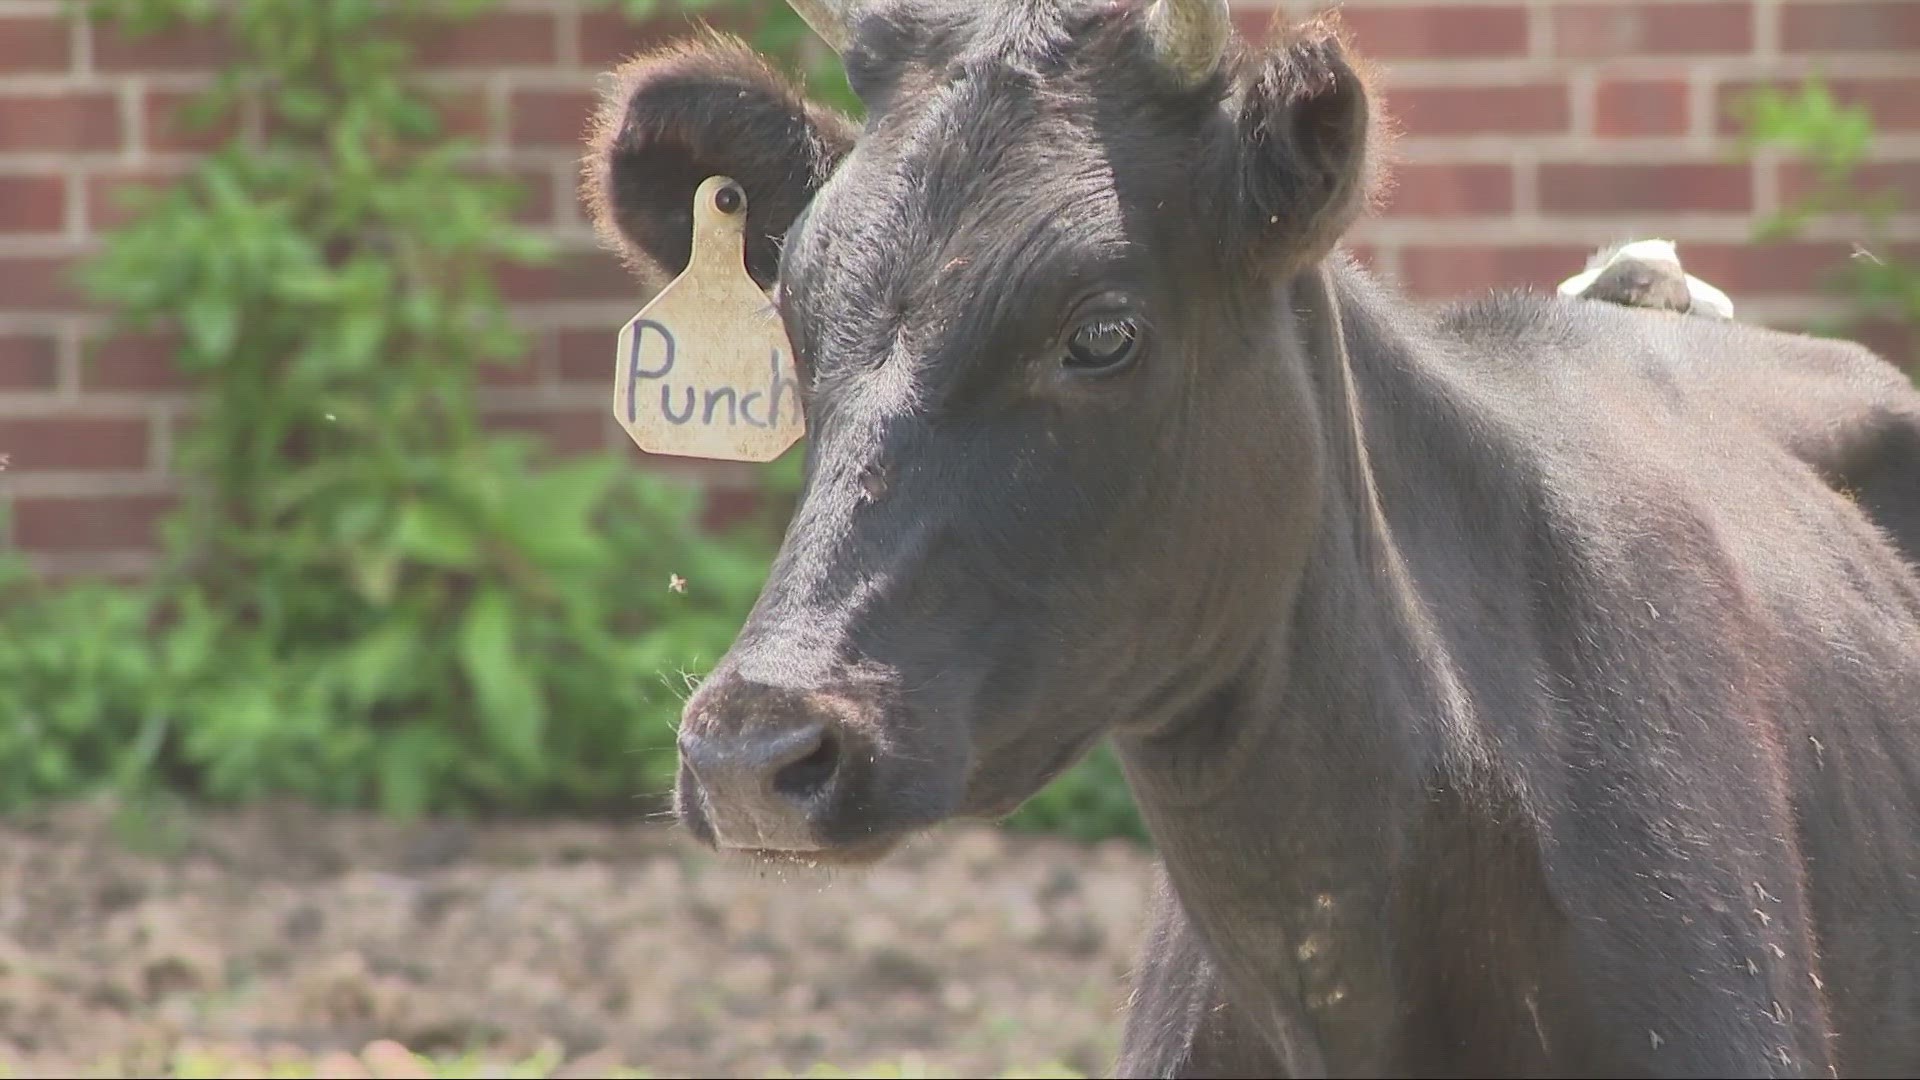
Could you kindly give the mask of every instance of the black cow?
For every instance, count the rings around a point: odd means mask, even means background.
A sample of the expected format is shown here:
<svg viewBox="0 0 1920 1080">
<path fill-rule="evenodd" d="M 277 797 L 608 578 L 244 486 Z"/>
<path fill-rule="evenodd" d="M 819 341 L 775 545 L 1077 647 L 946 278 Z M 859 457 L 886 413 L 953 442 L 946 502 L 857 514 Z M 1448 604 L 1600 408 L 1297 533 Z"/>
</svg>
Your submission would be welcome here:
<svg viewBox="0 0 1920 1080">
<path fill-rule="evenodd" d="M 1367 200 L 1375 153 L 1374 95 L 1330 21 L 1292 27 L 1264 51 L 1241 48 L 1218 1 L 876 2 L 802 10 L 840 54 L 870 116 L 861 127 L 804 101 L 738 44 L 708 38 L 624 66 L 588 160 L 595 217 L 645 267 L 685 262 L 691 192 L 709 174 L 735 176 L 749 195 L 749 268 L 774 295 L 802 367 L 810 432 L 805 491 L 761 597 L 732 649 L 686 706 L 677 809 L 692 834 L 717 847 L 773 858 L 863 863 L 948 817 L 1005 813 L 1110 735 L 1166 868 L 1118 1071 L 1124 1075 L 1913 1075 L 1920 1062 L 1920 580 L 1865 498 L 1847 499 L 1813 459 L 1832 452 L 1858 475 L 1873 454 L 1819 443 L 1834 428 L 1912 432 L 1920 397 L 1863 348 L 1669 312 L 1516 295 L 1429 312 L 1373 281 L 1335 246 Z M 1872 498 L 1892 500 L 1913 483 L 1895 475 Z"/>
</svg>

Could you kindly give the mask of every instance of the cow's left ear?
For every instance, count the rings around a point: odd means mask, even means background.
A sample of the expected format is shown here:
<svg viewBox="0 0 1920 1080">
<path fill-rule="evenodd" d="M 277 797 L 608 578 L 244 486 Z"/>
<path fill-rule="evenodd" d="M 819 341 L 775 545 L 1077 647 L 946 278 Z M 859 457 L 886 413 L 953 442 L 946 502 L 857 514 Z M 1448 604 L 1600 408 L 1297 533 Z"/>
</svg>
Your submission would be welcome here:
<svg viewBox="0 0 1920 1080">
<path fill-rule="evenodd" d="M 1367 77 L 1347 49 L 1338 22 L 1330 15 L 1292 28 L 1262 56 L 1250 57 L 1238 101 L 1239 182 L 1249 235 L 1259 237 L 1263 255 L 1290 270 L 1323 257 L 1365 207 L 1374 189 L 1377 123 Z"/>
<path fill-rule="evenodd" d="M 591 127 L 583 193 L 597 230 L 642 275 L 668 277 L 683 271 L 690 256 L 693 199 L 698 186 L 712 175 L 727 175 L 742 185 L 748 201 L 745 254 L 748 272 L 762 288 L 771 288 L 777 273 L 780 239 L 855 140 L 855 128 L 847 117 L 812 103 L 737 37 L 708 31 L 703 37 L 630 60 L 618 69 Z"/>
</svg>

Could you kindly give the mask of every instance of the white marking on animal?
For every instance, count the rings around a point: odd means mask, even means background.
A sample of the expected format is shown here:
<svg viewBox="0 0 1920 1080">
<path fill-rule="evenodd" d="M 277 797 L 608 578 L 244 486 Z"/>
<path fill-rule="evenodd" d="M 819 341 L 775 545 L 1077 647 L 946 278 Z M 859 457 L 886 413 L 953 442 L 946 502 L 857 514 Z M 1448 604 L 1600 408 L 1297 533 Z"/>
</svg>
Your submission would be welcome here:
<svg viewBox="0 0 1920 1080">
<path fill-rule="evenodd" d="M 1550 1044 L 1539 1014 L 1537 1000 L 1537 986 L 1529 989 L 1524 999 L 1539 1041 L 1543 1051 L 1550 1056 L 1551 1052 Z"/>
<path fill-rule="evenodd" d="M 1692 308 L 1730 321 L 1735 316 L 1731 300 L 1722 290 L 1690 274 L 1685 273 L 1672 240 L 1648 239 L 1629 243 L 1598 253 L 1589 260 L 1588 269 L 1562 282 L 1556 291 L 1564 297 L 1580 297 L 1610 265 L 1622 259 L 1667 263 L 1682 271 L 1686 281 Z"/>
</svg>

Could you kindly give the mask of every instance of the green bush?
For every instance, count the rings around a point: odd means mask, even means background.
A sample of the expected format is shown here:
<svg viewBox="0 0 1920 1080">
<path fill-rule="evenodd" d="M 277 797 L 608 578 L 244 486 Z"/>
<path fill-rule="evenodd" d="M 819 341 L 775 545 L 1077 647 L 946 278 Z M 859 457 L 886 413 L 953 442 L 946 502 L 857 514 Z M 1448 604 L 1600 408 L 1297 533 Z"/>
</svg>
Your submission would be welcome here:
<svg viewBox="0 0 1920 1080">
<path fill-rule="evenodd" d="M 1840 104 L 1822 78 L 1815 77 L 1790 90 L 1763 88 L 1747 95 L 1739 104 L 1746 150 L 1779 149 L 1812 168 L 1814 183 L 1809 191 L 1760 223 L 1755 235 L 1762 243 L 1803 237 L 1816 220 L 1840 215 L 1852 222 L 1853 256 L 1824 276 L 1826 289 L 1849 300 L 1847 316 L 1814 327 L 1821 332 L 1841 335 L 1863 318 L 1881 318 L 1920 327 L 1920 264 L 1898 255 L 1889 219 L 1904 208 L 1901 192 L 1893 189 L 1870 190 L 1863 185 L 1862 172 L 1876 135 L 1871 116 L 1865 107 Z M 1920 353 L 1889 359 L 1920 374 Z"/>
<path fill-rule="evenodd" d="M 197 414 L 178 442 L 184 504 L 165 524 L 165 566 L 146 589 L 44 588 L 14 569 L 0 657 L 0 704 L 11 718 L 0 798 L 13 805 L 100 785 L 163 782 L 218 801 L 287 793 L 328 804 L 373 804 L 400 813 L 478 804 L 518 808 L 620 803 L 667 786 L 683 673 L 700 671 L 723 652 L 765 572 L 765 537 L 715 537 L 700 530 L 698 492 L 627 467 L 612 454 L 548 462 L 529 440 L 480 427 L 474 385 L 484 364 L 516 362 L 522 344 L 507 322 L 491 271 L 548 256 L 543 244 L 511 225 L 512 190 L 471 176 L 460 144 L 440 139 L 437 115 L 407 79 L 408 44 L 377 0 L 290 5 L 273 1 L 99 0 L 92 11 L 137 32 L 211 19 L 240 44 L 242 56 L 200 104 L 200 120 L 215 121 L 249 98 L 262 102 L 272 137 L 262 146 L 238 140 L 204 159 L 185 182 L 149 199 L 85 269 L 84 284 L 125 329 L 173 332 L 179 364 L 200 390 Z M 458 17 L 483 5 L 454 0 L 413 6 L 411 18 Z"/>
<path fill-rule="evenodd" d="M 164 788 L 224 802 L 278 795 L 406 813 L 474 806 L 531 809 L 624 805 L 671 784 L 674 723 L 689 685 L 724 652 L 762 581 L 778 526 L 771 518 L 720 538 L 699 528 L 700 494 L 603 454 L 551 461 L 530 440 L 482 428 L 474 393 L 481 369 L 522 357 L 492 271 L 549 257 L 545 243 L 511 225 L 512 189 L 477 177 L 407 73 L 408 47 L 383 0 L 288 4 L 273 0 L 93 0 L 92 14 L 136 33 L 214 21 L 239 44 L 241 56 L 198 106 L 202 122 L 215 122 L 249 99 L 262 103 L 271 137 L 263 144 L 237 139 L 204 159 L 185 182 L 146 199 L 85 268 L 84 285 L 124 329 L 173 333 L 179 365 L 200 391 L 195 418 L 177 439 L 183 505 L 165 521 L 163 566 L 146 586 L 44 585 L 15 563 L 0 569 L 0 718 L 0 806 L 18 806 L 103 786 Z M 1136 830 L 1117 770 L 1099 756 L 1038 798 L 1016 823 L 1088 836 Z M 763 46 L 790 52 L 805 30 L 784 3 L 759 11 Z M 489 5 L 483 0 L 415 3 L 408 20 L 457 19 Z M 776 510 L 796 489 L 798 450 L 765 472 Z M 852 102 L 830 53 L 815 78 L 838 104 Z M 622 0 L 630 14 L 652 14 L 656 4 Z"/>
<path fill-rule="evenodd" d="M 10 559 L 0 567 L 0 594 L 6 605 L 0 620 L 0 741 L 0 808 L 12 808 L 76 792 L 101 783 L 142 777 L 150 769 L 175 717 L 164 688 L 171 684 L 170 653 L 150 636 L 151 600 L 146 594 L 90 581 L 55 589 L 35 581 L 22 563 Z"/>
<path fill-rule="evenodd" d="M 1057 834 L 1088 842 L 1117 837 L 1145 841 L 1147 834 L 1117 760 L 1108 744 L 1102 742 L 1088 757 L 1045 788 L 1006 821 L 1008 827 L 1021 832 Z"/>
</svg>

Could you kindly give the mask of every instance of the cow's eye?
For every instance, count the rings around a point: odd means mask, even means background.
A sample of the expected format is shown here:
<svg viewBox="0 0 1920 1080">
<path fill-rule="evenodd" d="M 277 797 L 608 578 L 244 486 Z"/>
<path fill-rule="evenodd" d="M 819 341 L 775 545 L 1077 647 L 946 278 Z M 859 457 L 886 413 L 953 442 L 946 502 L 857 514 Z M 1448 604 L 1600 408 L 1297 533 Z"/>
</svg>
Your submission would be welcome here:
<svg viewBox="0 0 1920 1080">
<path fill-rule="evenodd" d="M 1138 324 L 1133 318 L 1098 318 L 1080 326 L 1069 338 L 1064 363 L 1067 368 L 1084 373 L 1109 373 L 1119 370 L 1130 362 L 1137 350 L 1140 336 Z"/>
</svg>

